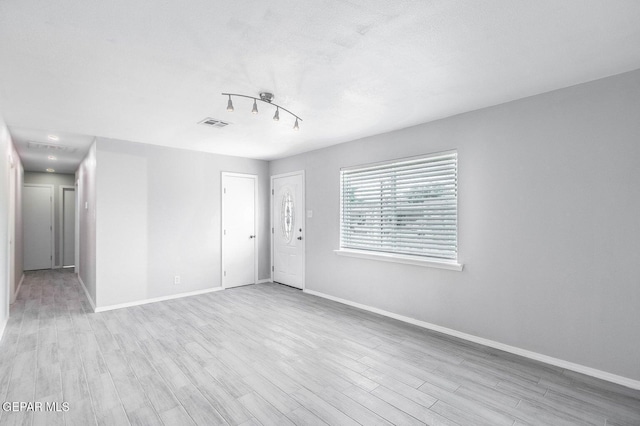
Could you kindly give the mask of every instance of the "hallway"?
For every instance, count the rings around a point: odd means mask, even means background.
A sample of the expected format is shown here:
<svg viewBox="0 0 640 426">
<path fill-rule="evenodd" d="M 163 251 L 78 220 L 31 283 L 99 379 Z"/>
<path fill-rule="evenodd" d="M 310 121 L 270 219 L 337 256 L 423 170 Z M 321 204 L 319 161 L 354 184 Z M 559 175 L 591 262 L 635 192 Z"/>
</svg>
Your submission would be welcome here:
<svg viewBox="0 0 640 426">
<path fill-rule="evenodd" d="M 27 272 L 16 301 L 11 307 L 10 318 L 0 346 L 0 394 L 4 396 L 3 401 L 26 401 L 63 402 L 62 384 L 65 379 L 69 396 L 74 398 L 76 409 L 67 414 L 69 424 L 82 424 L 84 416 L 91 415 L 91 406 L 82 370 L 81 353 L 89 355 L 91 346 L 88 340 L 92 329 L 89 321 L 92 311 L 72 269 L 59 269 Z M 3 410 L 0 414 L 0 424 L 32 424 L 29 418 L 33 417 L 33 424 L 64 424 L 63 413 L 25 412 L 11 413 Z M 80 345 L 84 341 L 88 346 Z"/>
</svg>

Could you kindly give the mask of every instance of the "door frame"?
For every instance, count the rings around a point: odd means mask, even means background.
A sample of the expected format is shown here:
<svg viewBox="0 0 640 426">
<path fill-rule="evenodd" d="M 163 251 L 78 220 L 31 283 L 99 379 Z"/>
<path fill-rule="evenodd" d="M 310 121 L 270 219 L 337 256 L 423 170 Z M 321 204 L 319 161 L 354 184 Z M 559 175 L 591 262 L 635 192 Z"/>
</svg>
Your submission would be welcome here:
<svg viewBox="0 0 640 426">
<path fill-rule="evenodd" d="M 58 208 L 59 218 L 59 222 L 60 238 L 59 245 L 60 261 L 59 265 L 56 265 L 56 268 L 64 268 L 64 190 L 74 190 L 74 203 L 75 208 L 77 203 L 75 197 L 77 197 L 75 185 L 59 185 L 59 200 L 60 202 Z M 74 225 L 74 241 L 75 239 L 75 223 Z M 74 223 L 75 221 L 75 215 L 74 217 Z M 77 214 L 77 210 L 75 213 Z M 74 265 L 75 267 L 75 260 Z"/>
<path fill-rule="evenodd" d="M 75 211 L 76 212 L 75 219 L 75 243 L 74 265 L 75 263 L 74 273 L 79 275 L 80 267 L 79 257 L 80 237 L 80 196 L 79 179 L 77 179 L 77 172 L 74 187 L 76 196 Z"/>
<path fill-rule="evenodd" d="M 270 207 L 271 245 L 270 243 L 271 251 L 271 272 L 270 274 L 271 282 L 273 282 L 274 270 L 274 231 L 275 227 L 274 218 L 274 179 L 289 177 L 299 175 L 302 177 L 301 197 L 302 201 L 302 211 L 301 218 L 303 231 L 302 248 L 302 291 L 306 290 L 306 238 L 307 234 L 306 221 L 306 200 L 305 191 L 306 183 L 305 170 L 300 170 L 296 171 L 274 175 L 270 176 Z"/>
<path fill-rule="evenodd" d="M 254 231 L 255 235 L 254 244 L 254 284 L 258 283 L 259 251 L 259 235 L 258 228 L 259 220 L 258 197 L 258 175 L 254 174 L 250 174 L 233 172 L 221 172 L 220 187 L 220 193 L 221 207 L 220 211 L 221 217 L 220 235 L 221 253 L 221 266 L 220 271 L 221 287 L 226 290 L 224 271 L 225 260 L 224 245 L 225 214 L 224 205 L 224 182 L 227 177 L 249 178 L 253 180 L 254 186 Z"/>
<path fill-rule="evenodd" d="M 10 304 L 14 303 L 17 297 L 15 261 L 15 235 L 16 213 L 17 175 L 17 169 L 12 152 L 8 154 L 9 191 L 9 198 L 8 203 L 9 207 L 8 216 L 8 254 L 7 277 L 8 286 L 7 303 L 7 313 L 10 313 Z"/>
<path fill-rule="evenodd" d="M 46 187 L 50 189 L 50 206 L 51 226 L 50 235 L 51 239 L 50 250 L 50 256 L 51 260 L 50 265 L 50 269 L 54 269 L 55 255 L 55 233 L 53 227 L 55 225 L 54 212 L 54 202 L 53 198 L 55 193 L 53 184 L 42 184 L 28 183 L 24 183 L 22 187 Z M 24 206 L 23 207 L 23 217 L 24 215 Z M 22 201 L 24 205 L 24 196 Z M 24 226 L 24 220 L 23 222 L 23 228 Z"/>
</svg>

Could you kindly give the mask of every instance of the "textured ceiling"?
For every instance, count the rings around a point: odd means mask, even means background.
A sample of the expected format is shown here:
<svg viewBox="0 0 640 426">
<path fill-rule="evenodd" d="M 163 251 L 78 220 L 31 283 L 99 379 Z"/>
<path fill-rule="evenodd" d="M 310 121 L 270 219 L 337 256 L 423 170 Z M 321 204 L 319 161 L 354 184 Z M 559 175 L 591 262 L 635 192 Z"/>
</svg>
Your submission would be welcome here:
<svg viewBox="0 0 640 426">
<path fill-rule="evenodd" d="M 257 158 L 273 159 L 408 126 L 640 68 L 640 0 L 437 1 L 375 0 L 262 1 L 146 0 L 128 1 L 64 0 L 49 2 L 30 0 L 3 0 L 0 4 L 0 111 L 18 144 L 55 132 L 89 141 L 96 136 Z M 293 119 L 285 113 L 274 123 L 269 105 L 259 104 L 260 114 L 250 114 L 251 100 L 236 99 L 234 113 L 226 112 L 226 98 L 219 94 L 226 91 L 257 96 L 261 90 L 275 93 L 275 102 L 303 117 L 299 132 L 292 131 Z M 220 130 L 195 124 L 207 116 L 232 122 Z"/>
</svg>

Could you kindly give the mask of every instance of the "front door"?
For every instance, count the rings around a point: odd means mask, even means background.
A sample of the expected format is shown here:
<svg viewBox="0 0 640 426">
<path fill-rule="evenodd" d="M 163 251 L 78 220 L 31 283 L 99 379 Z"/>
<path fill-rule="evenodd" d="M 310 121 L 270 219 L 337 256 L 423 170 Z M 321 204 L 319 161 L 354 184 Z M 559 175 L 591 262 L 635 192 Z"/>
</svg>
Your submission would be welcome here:
<svg viewBox="0 0 640 426">
<path fill-rule="evenodd" d="M 256 200 L 257 176 L 231 173 L 222 173 L 222 287 L 227 288 L 250 284 L 254 284 L 256 280 L 257 241 L 256 228 Z"/>
<path fill-rule="evenodd" d="M 304 282 L 304 220 L 305 216 L 304 197 L 304 176 L 303 172 L 272 176 L 272 224 L 273 232 L 272 236 L 273 248 L 273 281 L 302 289 Z"/>
</svg>

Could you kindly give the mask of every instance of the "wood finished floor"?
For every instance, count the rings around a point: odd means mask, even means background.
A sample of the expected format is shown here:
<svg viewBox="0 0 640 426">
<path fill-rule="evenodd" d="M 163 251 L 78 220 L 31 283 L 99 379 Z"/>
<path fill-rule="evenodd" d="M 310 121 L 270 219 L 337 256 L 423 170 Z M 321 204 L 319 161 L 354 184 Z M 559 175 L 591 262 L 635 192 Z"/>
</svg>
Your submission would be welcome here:
<svg viewBox="0 0 640 426">
<path fill-rule="evenodd" d="M 91 310 L 74 275 L 66 270 L 28 272 L 0 345 L 0 401 L 68 401 L 70 408 L 66 413 L 0 412 L 1 425 L 215 425 L 219 424 L 404 425 L 640 425 L 640 392 L 459 340 L 273 284 L 264 284 L 95 314 Z"/>
</svg>

